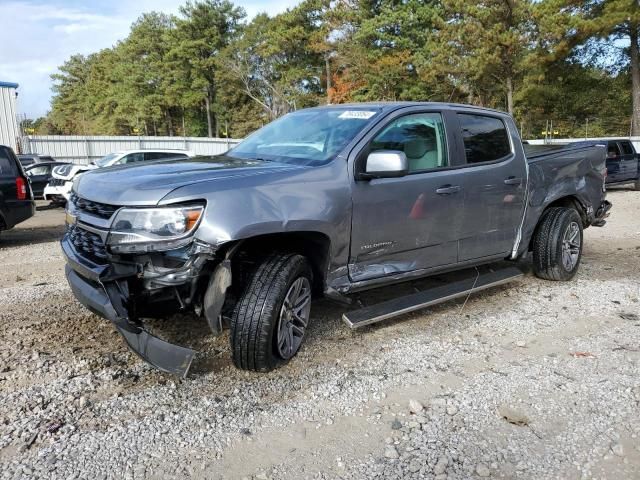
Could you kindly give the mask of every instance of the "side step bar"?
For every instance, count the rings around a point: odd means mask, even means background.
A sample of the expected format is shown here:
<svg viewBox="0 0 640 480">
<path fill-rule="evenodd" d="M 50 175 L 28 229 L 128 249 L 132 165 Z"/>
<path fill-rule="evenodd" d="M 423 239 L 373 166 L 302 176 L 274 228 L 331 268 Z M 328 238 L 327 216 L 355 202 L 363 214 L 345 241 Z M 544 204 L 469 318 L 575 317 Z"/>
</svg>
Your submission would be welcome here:
<svg viewBox="0 0 640 480">
<path fill-rule="evenodd" d="M 478 273 L 474 269 L 471 276 L 448 283 L 423 290 L 416 293 L 393 299 L 342 314 L 342 319 L 351 329 L 355 329 L 397 316 L 460 297 L 509 282 L 525 274 L 518 266 L 510 266 L 497 269 L 491 269 Z"/>
</svg>

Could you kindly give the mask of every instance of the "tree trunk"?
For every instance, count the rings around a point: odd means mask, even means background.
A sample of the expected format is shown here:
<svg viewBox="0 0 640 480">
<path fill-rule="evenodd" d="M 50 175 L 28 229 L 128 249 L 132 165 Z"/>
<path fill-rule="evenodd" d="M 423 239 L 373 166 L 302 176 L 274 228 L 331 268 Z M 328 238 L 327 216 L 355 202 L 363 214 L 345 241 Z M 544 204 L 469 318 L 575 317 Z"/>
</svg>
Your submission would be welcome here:
<svg viewBox="0 0 640 480">
<path fill-rule="evenodd" d="M 327 98 L 327 104 L 331 104 L 331 93 L 330 91 L 332 87 L 331 80 L 331 72 L 330 59 L 328 54 L 325 58 L 326 74 L 327 78 L 326 82 Z"/>
<path fill-rule="evenodd" d="M 633 109 L 631 135 L 636 136 L 640 135 L 640 61 L 638 25 L 632 24 L 630 28 L 630 60 L 632 83 L 632 99 Z"/>
<path fill-rule="evenodd" d="M 208 92 L 205 97 L 205 106 L 207 121 L 208 132 L 208 136 L 209 138 L 213 137 L 213 133 L 212 118 L 210 107 L 210 100 Z"/>
<path fill-rule="evenodd" d="M 513 82 L 511 76 L 508 76 L 506 80 L 507 94 L 507 110 L 510 115 L 513 115 Z"/>
<path fill-rule="evenodd" d="M 167 110 L 165 113 L 166 125 L 167 131 L 167 135 L 171 137 L 174 135 L 172 118 L 170 112 Z"/>
</svg>

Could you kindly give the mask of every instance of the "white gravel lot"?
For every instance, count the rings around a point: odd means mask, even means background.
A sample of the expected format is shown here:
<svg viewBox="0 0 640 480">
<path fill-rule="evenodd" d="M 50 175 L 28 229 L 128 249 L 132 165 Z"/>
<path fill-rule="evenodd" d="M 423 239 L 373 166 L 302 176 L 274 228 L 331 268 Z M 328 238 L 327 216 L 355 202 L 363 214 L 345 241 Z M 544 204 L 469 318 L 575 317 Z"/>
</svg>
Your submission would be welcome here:
<svg viewBox="0 0 640 480">
<path fill-rule="evenodd" d="M 239 371 L 231 365 L 227 334 L 213 339 L 203 322 L 182 315 L 153 324 L 168 339 L 200 350 L 193 373 L 185 381 L 157 372 L 130 353 L 109 323 L 83 309 L 73 298 L 64 280 L 63 259 L 55 239 L 62 233 L 62 211 L 45 211 L 0 239 L 0 478 L 253 478 L 262 479 L 369 478 L 640 479 L 640 192 L 621 189 L 608 193 L 614 206 L 607 226 L 586 230 L 583 263 L 577 277 L 570 283 L 545 282 L 529 275 L 509 285 L 472 296 L 463 308 L 462 299 L 352 333 L 339 321 L 343 308 L 322 300 L 313 304 L 310 336 L 293 363 L 267 375 Z"/>
</svg>

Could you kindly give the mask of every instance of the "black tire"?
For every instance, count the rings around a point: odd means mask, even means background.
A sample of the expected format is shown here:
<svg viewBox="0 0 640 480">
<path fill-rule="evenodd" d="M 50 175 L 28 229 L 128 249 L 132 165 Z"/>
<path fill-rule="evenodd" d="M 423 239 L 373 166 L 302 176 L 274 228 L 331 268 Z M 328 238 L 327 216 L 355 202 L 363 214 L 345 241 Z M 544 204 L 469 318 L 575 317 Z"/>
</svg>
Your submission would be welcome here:
<svg viewBox="0 0 640 480">
<path fill-rule="evenodd" d="M 582 221 L 577 211 L 572 208 L 554 207 L 547 210 L 543 215 L 534 234 L 533 243 L 533 265 L 535 274 L 540 278 L 557 281 L 567 281 L 573 278 L 577 272 L 581 259 L 583 240 L 583 232 Z M 568 237 L 577 238 L 579 243 L 567 241 Z M 571 259 L 566 259 L 568 254 Z"/>
<path fill-rule="evenodd" d="M 236 367 L 247 370 L 266 372 L 288 362 L 297 352 L 304 337 L 305 326 L 301 336 L 296 337 L 296 347 L 287 350 L 287 355 L 281 354 L 278 342 L 278 330 L 282 320 L 285 302 L 285 298 L 294 286 L 300 284 L 309 285 L 309 303 L 311 298 L 312 272 L 306 257 L 296 254 L 273 254 L 261 263 L 250 278 L 248 284 L 235 306 L 231 322 L 230 338 L 233 361 Z M 308 308 L 306 312 L 308 324 Z"/>
<path fill-rule="evenodd" d="M 636 180 L 634 184 L 634 190 L 636 191 L 640 191 L 640 178 Z"/>
</svg>

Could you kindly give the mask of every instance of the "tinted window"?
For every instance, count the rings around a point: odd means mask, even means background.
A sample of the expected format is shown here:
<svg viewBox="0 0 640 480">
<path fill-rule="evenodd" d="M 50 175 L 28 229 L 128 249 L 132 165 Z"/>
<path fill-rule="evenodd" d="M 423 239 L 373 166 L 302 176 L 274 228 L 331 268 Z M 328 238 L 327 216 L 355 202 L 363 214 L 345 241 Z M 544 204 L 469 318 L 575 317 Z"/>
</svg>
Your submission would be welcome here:
<svg viewBox="0 0 640 480">
<path fill-rule="evenodd" d="M 620 150 L 616 142 L 609 142 L 608 147 L 608 152 L 607 154 L 608 158 L 614 158 L 620 156 L 621 154 Z"/>
<path fill-rule="evenodd" d="M 8 151 L 4 148 L 0 148 L 0 175 L 6 176 L 9 175 L 14 176 L 15 174 L 13 166 L 13 162 L 9 155 Z"/>
<path fill-rule="evenodd" d="M 158 152 L 145 152 L 144 157 L 145 161 L 155 160 L 159 159 L 166 158 L 164 153 Z"/>
<path fill-rule="evenodd" d="M 634 151 L 630 142 L 620 142 L 620 146 L 621 146 L 623 151 L 625 155 L 629 155 L 634 153 Z"/>
<path fill-rule="evenodd" d="M 186 158 L 187 156 L 186 154 L 169 152 L 145 152 L 145 161 L 162 159 L 175 158 Z"/>
<path fill-rule="evenodd" d="M 376 136 L 370 145 L 370 152 L 381 150 L 392 150 L 405 152 L 409 163 L 409 171 L 413 172 L 444 167 L 448 166 L 447 147 L 443 121 L 440 113 L 423 113 L 404 116 L 394 120 L 380 133 Z"/>
<path fill-rule="evenodd" d="M 458 114 L 464 141 L 466 159 L 467 163 L 476 163 L 494 161 L 504 157 L 511 153 L 511 148 L 507 130 L 503 122 L 497 118 L 480 115 Z"/>
</svg>

